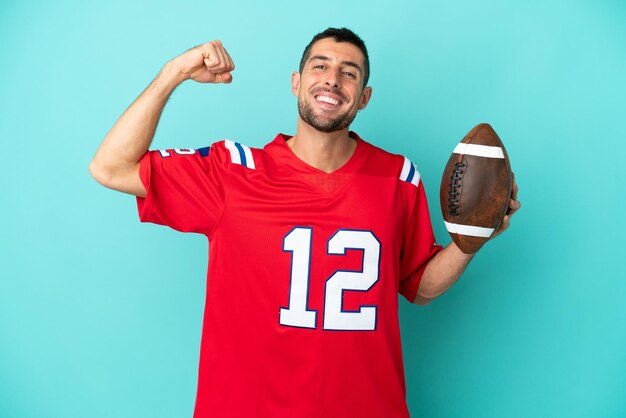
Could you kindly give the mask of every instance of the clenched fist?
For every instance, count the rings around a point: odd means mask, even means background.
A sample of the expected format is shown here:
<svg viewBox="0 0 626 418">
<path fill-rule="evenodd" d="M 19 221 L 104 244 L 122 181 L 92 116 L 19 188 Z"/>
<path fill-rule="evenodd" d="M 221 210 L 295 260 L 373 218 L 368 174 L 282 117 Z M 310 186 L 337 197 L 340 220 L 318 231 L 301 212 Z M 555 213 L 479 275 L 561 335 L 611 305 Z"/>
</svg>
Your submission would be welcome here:
<svg viewBox="0 0 626 418">
<path fill-rule="evenodd" d="M 174 58 L 170 63 L 176 69 L 187 78 L 203 83 L 230 83 L 232 79 L 231 71 L 235 68 L 234 64 L 230 56 L 222 44 L 218 39 L 195 47 Z"/>
</svg>

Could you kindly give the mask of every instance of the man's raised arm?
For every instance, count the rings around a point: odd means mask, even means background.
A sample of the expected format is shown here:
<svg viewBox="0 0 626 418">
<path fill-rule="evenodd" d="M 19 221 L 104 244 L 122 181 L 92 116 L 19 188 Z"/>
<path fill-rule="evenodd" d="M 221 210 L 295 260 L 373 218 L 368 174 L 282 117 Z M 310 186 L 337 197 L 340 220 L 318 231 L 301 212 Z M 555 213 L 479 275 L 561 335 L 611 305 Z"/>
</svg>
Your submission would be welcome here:
<svg viewBox="0 0 626 418">
<path fill-rule="evenodd" d="M 146 190 L 139 177 L 139 161 L 148 149 L 152 140 L 163 109 L 169 97 L 176 87 L 188 78 L 203 83 L 229 83 L 233 80 L 231 73 L 234 69 L 233 61 L 220 41 L 213 41 L 192 48 L 165 64 L 159 74 L 152 82 L 121 116 L 105 137 L 89 166 L 90 173 L 99 183 L 109 188 L 145 198 Z"/>
</svg>

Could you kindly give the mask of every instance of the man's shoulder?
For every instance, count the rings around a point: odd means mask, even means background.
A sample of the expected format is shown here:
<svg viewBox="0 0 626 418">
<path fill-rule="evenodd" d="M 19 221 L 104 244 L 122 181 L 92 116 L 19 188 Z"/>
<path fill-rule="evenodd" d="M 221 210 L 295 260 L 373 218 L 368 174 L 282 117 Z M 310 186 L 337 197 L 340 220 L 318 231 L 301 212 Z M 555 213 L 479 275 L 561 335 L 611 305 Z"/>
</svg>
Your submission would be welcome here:
<svg viewBox="0 0 626 418">
<path fill-rule="evenodd" d="M 402 158 L 402 155 L 396 154 L 386 150 L 378 146 L 367 140 L 361 139 L 370 149 L 371 154 L 372 158 L 376 158 L 377 160 L 390 162 L 392 161 L 396 161 Z"/>
<path fill-rule="evenodd" d="M 420 180 L 420 176 L 416 166 L 410 159 L 403 155 L 390 152 L 373 144 L 366 140 L 359 138 L 369 149 L 369 156 L 367 165 L 364 168 L 364 173 L 370 175 L 391 178 L 418 186 Z"/>
<path fill-rule="evenodd" d="M 261 150 L 250 147 L 240 142 L 230 139 L 224 139 L 214 143 L 211 148 L 215 149 L 216 152 L 219 152 L 225 155 L 225 159 L 228 163 L 244 167 L 250 169 L 256 169 L 258 164 L 258 157 L 257 155 Z"/>
</svg>

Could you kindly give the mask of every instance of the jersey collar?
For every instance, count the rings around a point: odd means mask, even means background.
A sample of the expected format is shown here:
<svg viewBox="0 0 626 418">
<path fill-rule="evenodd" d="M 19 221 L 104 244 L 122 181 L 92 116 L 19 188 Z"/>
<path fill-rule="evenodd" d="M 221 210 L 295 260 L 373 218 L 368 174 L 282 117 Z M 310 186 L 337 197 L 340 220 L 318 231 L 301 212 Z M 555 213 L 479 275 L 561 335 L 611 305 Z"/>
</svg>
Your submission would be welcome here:
<svg viewBox="0 0 626 418">
<path fill-rule="evenodd" d="M 356 140 L 357 144 L 354 152 L 347 162 L 339 168 L 331 173 L 327 173 L 308 164 L 299 158 L 289 147 L 286 142 L 293 136 L 280 133 L 276 136 L 274 140 L 265 147 L 265 150 L 270 153 L 275 160 L 282 166 L 286 166 L 290 169 L 301 174 L 327 176 L 336 176 L 356 173 L 364 163 L 369 152 L 369 144 L 363 140 L 354 132 L 350 131 L 349 136 Z"/>
</svg>

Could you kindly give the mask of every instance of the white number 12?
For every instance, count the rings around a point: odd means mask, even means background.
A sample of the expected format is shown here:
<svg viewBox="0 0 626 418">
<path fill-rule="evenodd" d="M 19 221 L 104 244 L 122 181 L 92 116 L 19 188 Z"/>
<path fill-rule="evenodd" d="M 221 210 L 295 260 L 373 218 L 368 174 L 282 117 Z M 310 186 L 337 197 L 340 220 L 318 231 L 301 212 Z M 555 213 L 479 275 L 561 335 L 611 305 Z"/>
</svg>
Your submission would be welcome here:
<svg viewBox="0 0 626 418">
<path fill-rule="evenodd" d="M 371 231 L 351 230 L 339 230 L 328 242 L 327 254 L 336 255 L 345 255 L 346 249 L 363 250 L 362 271 L 337 271 L 326 281 L 323 326 L 324 330 L 376 330 L 377 306 L 360 306 L 357 311 L 344 311 L 342 307 L 343 290 L 358 291 L 368 291 L 379 279 L 380 243 Z M 317 311 L 307 309 L 310 268 L 312 228 L 306 227 L 296 227 L 284 237 L 283 251 L 292 252 L 291 281 L 288 308 L 280 308 L 280 325 L 305 328 L 316 328 Z"/>
</svg>

